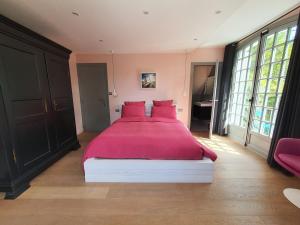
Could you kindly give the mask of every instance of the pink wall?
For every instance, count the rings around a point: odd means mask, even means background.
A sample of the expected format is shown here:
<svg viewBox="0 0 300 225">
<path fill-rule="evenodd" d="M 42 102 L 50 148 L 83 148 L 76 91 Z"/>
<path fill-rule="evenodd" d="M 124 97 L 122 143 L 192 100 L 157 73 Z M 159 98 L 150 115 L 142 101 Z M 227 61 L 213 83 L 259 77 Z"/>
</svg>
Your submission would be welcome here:
<svg viewBox="0 0 300 225">
<path fill-rule="evenodd" d="M 109 99 L 111 122 L 120 117 L 120 113 L 115 113 L 115 108 L 117 108 L 126 100 L 146 100 L 149 105 L 153 99 L 175 99 L 178 108 L 182 108 L 184 110 L 178 113 L 178 118 L 188 126 L 189 111 L 188 108 L 190 96 L 190 71 L 192 62 L 209 62 L 222 61 L 224 48 L 206 48 L 199 49 L 187 54 L 186 73 L 186 83 L 184 86 L 185 74 L 185 53 L 163 54 L 115 54 L 114 57 L 115 78 L 117 97 L 110 96 Z M 80 104 L 80 99 L 78 87 L 78 81 L 76 67 L 76 63 L 107 63 L 108 69 L 108 83 L 109 91 L 113 91 L 112 66 L 112 57 L 108 54 L 72 54 L 70 62 L 70 67 L 74 102 L 74 106 L 77 129 L 78 133 L 82 132 L 82 128 Z M 139 75 L 141 71 L 157 72 L 157 88 L 153 90 L 144 90 L 140 88 Z"/>
<path fill-rule="evenodd" d="M 76 56 L 75 54 L 71 54 L 69 61 L 70 72 L 71 78 L 71 82 L 73 99 L 74 109 L 76 126 L 77 134 L 81 133 L 83 130 L 82 118 L 80 102 L 80 95 L 79 90 L 77 73 L 76 60 Z"/>
</svg>

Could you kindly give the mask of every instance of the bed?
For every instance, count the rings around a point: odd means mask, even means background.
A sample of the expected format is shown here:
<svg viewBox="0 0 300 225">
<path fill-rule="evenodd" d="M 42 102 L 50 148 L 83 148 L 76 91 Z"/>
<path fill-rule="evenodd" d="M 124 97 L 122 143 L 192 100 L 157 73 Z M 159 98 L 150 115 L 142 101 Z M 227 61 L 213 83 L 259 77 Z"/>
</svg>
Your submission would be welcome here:
<svg viewBox="0 0 300 225">
<path fill-rule="evenodd" d="M 215 153 L 197 141 L 183 123 L 175 119 L 144 117 L 132 117 L 130 118 L 121 118 L 115 122 L 108 128 L 89 143 L 83 155 L 83 162 L 86 182 L 138 182 L 191 183 L 210 183 L 213 179 L 213 162 L 217 157 Z"/>
</svg>

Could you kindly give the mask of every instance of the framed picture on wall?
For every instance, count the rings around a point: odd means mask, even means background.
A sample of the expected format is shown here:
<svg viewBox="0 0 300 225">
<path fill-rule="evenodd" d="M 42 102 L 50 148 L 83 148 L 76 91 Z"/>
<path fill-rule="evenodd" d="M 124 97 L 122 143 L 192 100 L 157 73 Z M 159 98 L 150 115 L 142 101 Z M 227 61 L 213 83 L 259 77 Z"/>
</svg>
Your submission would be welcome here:
<svg viewBox="0 0 300 225">
<path fill-rule="evenodd" d="M 141 83 L 141 87 L 144 89 L 151 89 L 156 88 L 156 78 L 157 74 L 154 72 L 142 72 L 140 75 Z"/>
</svg>

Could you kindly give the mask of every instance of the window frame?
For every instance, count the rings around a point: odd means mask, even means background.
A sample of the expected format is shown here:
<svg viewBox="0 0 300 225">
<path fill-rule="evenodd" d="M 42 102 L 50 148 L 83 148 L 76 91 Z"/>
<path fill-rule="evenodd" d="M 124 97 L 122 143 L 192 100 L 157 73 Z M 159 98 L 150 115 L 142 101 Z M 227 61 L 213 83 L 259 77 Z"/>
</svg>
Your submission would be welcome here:
<svg viewBox="0 0 300 225">
<path fill-rule="evenodd" d="M 253 93 L 253 102 L 251 108 L 251 115 L 249 119 L 249 134 L 266 137 L 271 140 L 273 134 L 272 129 L 275 126 L 276 120 L 274 122 L 274 113 L 277 109 L 276 117 L 277 117 L 278 109 L 279 103 L 277 107 L 276 105 L 278 100 L 278 94 L 280 94 L 279 104 L 281 99 L 282 93 L 277 93 L 280 85 L 281 78 L 286 79 L 286 73 L 285 76 L 281 76 L 283 65 L 285 61 L 290 61 L 290 57 L 286 59 L 284 57 L 288 43 L 295 41 L 288 41 L 289 32 L 291 27 L 297 26 L 297 21 L 292 21 L 294 22 L 289 22 L 281 25 L 271 30 L 267 33 L 261 36 L 261 52 L 259 52 L 259 56 L 257 64 L 256 76 Z M 262 110 L 262 114 L 259 119 L 254 119 L 255 115 L 253 115 L 255 111 L 256 104 L 257 98 L 257 90 L 259 87 L 259 82 L 262 80 L 266 80 L 266 86 L 264 92 L 260 93 L 264 95 L 263 105 L 261 106 Z M 272 65 L 280 62 L 280 71 L 278 77 L 276 77 L 278 82 L 275 93 L 268 93 L 269 82 L 273 79 L 270 76 Z M 275 44 L 277 36 L 274 34 L 276 34 L 287 28 L 286 41 L 278 45 Z M 273 57 L 274 49 L 283 44 L 283 51 L 281 60 L 277 61 L 272 61 Z M 275 95 L 275 107 L 267 107 L 266 104 L 268 94 L 271 95 L 271 94 Z M 261 73 L 260 71 L 263 65 L 266 65 L 269 64 L 268 72 L 268 76 L 264 79 L 260 78 Z M 275 36 L 271 47 L 266 49 L 264 48 L 266 38 L 271 35 Z M 270 124 L 270 131 L 268 135 L 262 134 L 261 131 L 262 127 L 262 123 Z M 264 64 L 263 59 L 265 50 L 271 50 L 271 57 L 268 63 Z M 272 110 L 271 118 L 269 122 L 263 120 L 264 114 L 266 109 Z M 252 130 L 254 120 L 259 121 L 259 127 L 257 132 Z"/>
<path fill-rule="evenodd" d="M 237 47 L 235 54 L 234 61 L 234 66 L 232 72 L 232 78 L 230 86 L 230 94 L 228 107 L 227 112 L 227 124 L 231 126 L 235 126 L 241 129 L 247 129 L 245 141 L 246 146 L 250 141 L 250 135 L 260 136 L 264 139 L 270 141 L 273 135 L 266 136 L 259 133 L 260 129 L 256 132 L 252 132 L 252 122 L 254 117 L 253 113 L 255 105 L 256 97 L 256 91 L 258 84 L 263 57 L 264 50 L 264 46 L 265 38 L 271 34 L 274 34 L 279 31 L 290 26 L 297 25 L 298 15 L 295 15 L 290 17 L 282 19 L 276 22 L 272 23 L 238 42 Z M 236 65 L 238 56 L 238 52 L 246 47 L 251 44 L 258 40 L 258 48 L 256 58 L 256 64 L 254 68 L 254 74 L 252 88 L 252 96 L 250 104 L 248 123 L 245 128 L 241 126 L 243 114 L 242 112 L 240 116 L 240 121 L 238 127 L 235 123 L 231 123 L 231 114 L 230 110 L 232 102 L 232 95 L 233 91 L 232 89 L 236 74 Z M 284 62 L 284 56 L 288 41 L 284 42 L 284 50 L 282 60 L 277 61 L 281 63 L 280 73 L 278 76 L 278 81 L 275 94 L 277 94 L 278 89 L 280 84 L 281 73 L 283 68 Z M 270 131 L 271 135 L 271 131 L 272 125 L 275 126 L 276 122 L 274 118 L 275 107 L 274 106 L 272 113 L 270 121 L 271 126 Z M 270 77 L 270 69 L 272 65 L 272 57 L 273 56 L 271 53 L 271 58 L 269 63 L 269 67 L 267 81 L 269 81 Z M 268 88 L 268 84 L 267 82 L 264 94 L 264 103 L 265 101 L 266 95 Z M 246 93 L 244 89 L 243 100 L 242 105 L 242 109 L 244 105 L 244 100 Z M 275 40 L 275 35 L 272 46 L 270 49 L 274 50 Z M 261 117 L 260 126 L 262 122 L 264 114 Z M 288 31 L 286 39 L 288 39 L 289 33 Z M 249 55 L 248 66 L 250 59 L 250 53 Z M 276 96 L 276 102 L 278 97 Z M 264 110 L 264 105 L 262 107 Z"/>
<path fill-rule="evenodd" d="M 234 59 L 234 65 L 232 73 L 233 73 L 232 79 L 231 82 L 231 91 L 234 83 L 235 83 L 236 79 L 237 71 L 240 75 L 243 70 L 246 70 L 246 76 L 245 74 L 246 79 L 243 81 L 245 84 L 243 92 L 237 91 L 239 92 L 234 92 L 230 91 L 230 95 L 229 99 L 230 99 L 229 105 L 234 104 L 237 109 L 237 105 L 241 106 L 241 112 L 239 115 L 240 119 L 239 120 L 239 125 L 236 124 L 235 121 L 237 115 L 236 110 L 235 108 L 235 112 L 233 114 L 230 109 L 228 111 L 229 118 L 230 117 L 234 114 L 234 123 L 230 125 L 232 125 L 246 129 L 247 125 L 244 127 L 242 126 L 243 110 L 244 107 L 248 105 L 249 109 L 248 115 L 250 112 L 251 103 L 249 102 L 250 103 L 246 105 L 245 103 L 245 99 L 247 94 L 246 90 L 247 84 L 248 82 L 252 82 L 250 93 L 252 94 L 252 93 L 254 86 L 254 81 L 256 65 L 258 59 L 259 45 L 259 38 L 257 37 L 255 38 L 254 38 L 246 44 L 242 46 L 240 46 L 236 49 L 236 53 Z M 255 65 L 253 69 L 254 69 L 253 79 L 251 80 L 248 79 L 248 75 L 251 68 L 249 65 L 251 60 L 250 59 L 250 58 L 255 55 Z M 233 103 L 232 103 L 235 93 L 238 97 L 241 93 L 243 97 L 243 99 L 241 104 Z M 255 54 L 251 54 L 252 47 L 255 42 L 257 42 L 257 49 Z M 247 67 L 243 69 L 242 67 L 243 61 L 246 58 L 248 58 Z M 249 51 L 249 55 L 245 57 L 244 56 L 244 51 L 248 46 L 250 47 Z M 241 69 L 237 70 L 236 66 L 239 59 L 241 62 L 240 68 Z M 240 89 L 240 87 L 241 79 L 239 78 L 237 82 L 239 84 L 238 89 Z M 239 52 L 242 51 L 242 56 L 239 58 L 237 53 Z M 246 100 L 249 101 L 250 99 Z"/>
</svg>

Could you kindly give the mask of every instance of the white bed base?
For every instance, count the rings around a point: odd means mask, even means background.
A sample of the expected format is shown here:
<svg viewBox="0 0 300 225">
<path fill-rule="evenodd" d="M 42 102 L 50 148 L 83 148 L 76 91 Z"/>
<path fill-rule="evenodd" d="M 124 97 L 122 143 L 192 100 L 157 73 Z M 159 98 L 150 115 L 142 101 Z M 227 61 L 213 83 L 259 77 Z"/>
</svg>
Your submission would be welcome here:
<svg viewBox="0 0 300 225">
<path fill-rule="evenodd" d="M 210 159 L 206 158 L 202 160 L 153 160 L 131 159 L 98 159 L 92 158 L 85 161 L 84 165 L 85 175 L 85 182 L 113 182 L 136 183 L 211 183 L 213 180 L 213 174 L 214 170 L 213 163 Z"/>
</svg>

